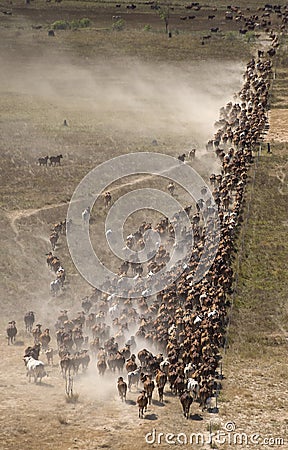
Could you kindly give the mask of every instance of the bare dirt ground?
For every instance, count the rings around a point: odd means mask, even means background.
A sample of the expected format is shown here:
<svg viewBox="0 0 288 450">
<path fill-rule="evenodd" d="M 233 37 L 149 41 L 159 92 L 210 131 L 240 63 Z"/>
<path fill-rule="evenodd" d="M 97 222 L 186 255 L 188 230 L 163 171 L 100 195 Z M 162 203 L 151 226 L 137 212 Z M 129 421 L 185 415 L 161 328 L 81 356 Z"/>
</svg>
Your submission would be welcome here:
<svg viewBox="0 0 288 450">
<path fill-rule="evenodd" d="M 0 93 L 1 199 L 0 222 L 2 279 L 0 288 L 1 306 L 0 358 L 1 362 L 0 385 L 0 449 L 76 449 L 85 450 L 105 448 L 118 449 L 171 448 L 159 434 L 160 443 L 146 444 L 145 435 L 155 429 L 157 433 L 202 433 L 208 439 L 209 426 L 215 431 L 224 429 L 224 424 L 232 420 L 242 432 L 285 438 L 287 448 L 287 422 L 286 404 L 287 380 L 285 314 L 281 319 L 277 316 L 277 333 L 270 327 L 260 343 L 256 341 L 260 321 L 258 315 L 253 336 L 240 336 L 236 318 L 230 346 L 223 362 L 224 378 L 218 414 L 203 412 L 193 404 L 191 421 L 184 421 L 178 399 L 166 392 L 164 406 L 155 401 L 149 408 L 145 420 L 139 420 L 136 404 L 136 390 L 128 395 L 128 404 L 122 404 L 116 393 L 116 377 L 109 374 L 100 380 L 93 360 L 87 374 L 75 376 L 74 389 L 80 396 L 77 404 L 68 404 L 65 398 L 65 382 L 61 376 L 57 356 L 41 385 L 28 382 L 22 357 L 24 348 L 33 341 L 23 330 L 23 314 L 29 309 L 35 310 L 37 320 L 52 330 L 60 309 L 67 308 L 71 315 L 79 310 L 81 298 L 92 290 L 79 275 L 71 262 L 64 236 L 56 249 L 69 275 L 64 293 L 55 299 L 49 295 L 49 286 L 52 276 L 45 264 L 45 254 L 50 248 L 48 238 L 51 225 L 65 218 L 70 197 L 81 178 L 97 164 L 119 154 L 134 151 L 155 151 L 151 141 L 157 140 L 157 151 L 176 156 L 195 145 L 199 151 L 193 167 L 204 177 L 217 169 L 217 161 L 205 152 L 204 145 L 213 132 L 213 123 L 218 117 L 219 108 L 232 98 L 241 85 L 245 60 L 252 48 L 228 35 L 213 39 L 210 46 L 200 47 L 198 33 L 206 33 L 210 25 L 207 21 L 208 6 L 195 23 L 192 40 L 188 22 L 178 19 L 185 11 L 183 5 L 173 13 L 173 36 L 177 26 L 182 31 L 169 41 L 161 31 L 164 25 L 144 8 L 137 15 L 125 14 L 127 29 L 119 33 L 111 33 L 111 16 L 116 10 L 114 6 L 76 3 L 71 8 L 62 4 L 44 5 L 37 1 L 27 8 L 15 1 L 12 16 L 2 15 L 0 19 Z M 283 197 L 274 185 L 279 176 L 277 167 L 287 167 L 286 151 L 276 143 L 288 140 L 283 130 L 287 114 L 285 109 L 271 111 L 271 126 L 268 139 L 275 142 L 276 163 L 266 167 L 273 199 L 278 203 Z M 95 26 L 90 30 L 56 32 L 55 39 L 47 37 L 47 29 L 54 20 L 80 18 L 89 15 Z M 38 156 L 63 153 L 63 167 L 57 168 L 36 166 Z M 8 347 L 4 330 L 8 321 L 13 319 L 17 321 L 19 332 L 17 337 L 18 345 Z M 219 448 L 271 448 L 263 444 L 230 445 L 227 440 Z M 229 28 L 220 9 L 214 22 L 228 32 Z M 286 214 L 283 204 L 277 219 L 283 226 L 280 235 L 284 237 Z M 143 33 L 143 26 L 148 23 L 155 27 L 154 33 Z M 238 320 L 249 322 L 250 305 Z M 288 311 L 278 288 L 279 309 Z M 264 219 L 255 213 L 254 229 Z M 2 11 L 11 9 L 9 2 L 2 2 Z M 204 443 L 201 448 L 218 448 L 214 444 Z M 44 27 L 39 30 L 31 29 L 36 23 Z M 234 45 L 239 49 L 238 57 L 232 50 Z M 274 310 L 268 308 L 267 316 L 274 315 Z M 261 181 L 255 193 L 260 196 Z M 63 127 L 64 118 L 68 121 L 68 127 Z M 56 348 L 55 337 L 51 345 Z"/>
</svg>

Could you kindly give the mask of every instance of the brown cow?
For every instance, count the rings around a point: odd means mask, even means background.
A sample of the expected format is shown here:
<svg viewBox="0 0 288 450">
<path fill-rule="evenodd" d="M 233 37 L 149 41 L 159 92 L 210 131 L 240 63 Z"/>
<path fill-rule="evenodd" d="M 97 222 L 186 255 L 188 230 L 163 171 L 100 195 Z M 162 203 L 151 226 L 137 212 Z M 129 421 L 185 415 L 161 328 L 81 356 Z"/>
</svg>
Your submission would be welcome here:
<svg viewBox="0 0 288 450">
<path fill-rule="evenodd" d="M 184 416 L 187 420 L 189 417 L 189 413 L 191 405 L 193 401 L 193 399 L 191 396 L 189 391 L 185 390 L 181 395 L 180 397 L 180 401 L 183 409 Z"/>
<path fill-rule="evenodd" d="M 141 380 L 143 383 L 144 387 L 144 391 L 146 392 L 148 400 L 149 405 L 151 405 L 152 401 L 152 397 L 155 386 L 155 384 L 153 380 L 147 375 L 144 375 L 141 379 Z"/>
<path fill-rule="evenodd" d="M 100 376 L 104 376 L 105 372 L 107 368 L 107 365 L 105 355 L 104 357 L 103 355 L 97 363 L 97 368 Z"/>
<path fill-rule="evenodd" d="M 144 410 L 147 411 L 148 399 L 146 395 L 145 391 L 142 391 L 140 395 L 137 398 L 137 402 L 139 410 L 139 418 L 143 418 L 144 416 Z"/>
<path fill-rule="evenodd" d="M 59 238 L 59 234 L 57 232 L 53 232 L 49 237 L 50 242 L 52 247 L 52 251 L 54 251 L 56 247 L 56 244 Z"/>
<path fill-rule="evenodd" d="M 8 342 L 8 346 L 9 344 L 13 344 L 15 343 L 15 339 L 17 334 L 16 322 L 14 321 L 10 321 L 6 330 L 7 334 Z"/>
<path fill-rule="evenodd" d="M 155 379 L 158 390 L 159 400 L 161 402 L 163 402 L 164 388 L 167 381 L 167 377 L 166 373 L 165 373 L 159 369 L 158 369 L 156 373 L 156 375 Z"/>
<path fill-rule="evenodd" d="M 123 377 L 119 377 L 118 380 L 117 387 L 119 395 L 123 403 L 123 399 L 124 399 L 126 403 L 127 386 L 126 382 L 123 379 Z"/>
</svg>

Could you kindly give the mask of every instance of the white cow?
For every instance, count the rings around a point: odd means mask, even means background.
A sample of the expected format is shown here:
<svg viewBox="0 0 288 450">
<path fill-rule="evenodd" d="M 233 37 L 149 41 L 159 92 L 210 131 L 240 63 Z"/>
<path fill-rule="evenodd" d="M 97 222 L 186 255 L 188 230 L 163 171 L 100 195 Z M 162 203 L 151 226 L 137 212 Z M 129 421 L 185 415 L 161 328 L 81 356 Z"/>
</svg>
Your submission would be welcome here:
<svg viewBox="0 0 288 450">
<path fill-rule="evenodd" d="M 57 279 L 51 282 L 50 285 L 50 291 L 53 296 L 54 296 L 60 291 L 62 286 L 62 282 L 61 282 L 60 278 L 57 278 Z"/>
<path fill-rule="evenodd" d="M 90 207 L 87 207 L 82 213 L 82 217 L 83 223 L 84 225 L 89 224 L 90 216 Z"/>
<path fill-rule="evenodd" d="M 187 386 L 187 390 L 191 392 L 192 395 L 194 400 L 196 400 L 198 398 L 199 390 L 199 384 L 196 380 L 192 378 L 188 378 Z"/>
<path fill-rule="evenodd" d="M 141 367 L 139 367 L 134 371 L 128 372 L 128 388 L 130 392 L 131 390 L 131 386 L 135 384 L 138 389 L 138 384 L 140 379 L 141 369 L 142 371 Z"/>
<path fill-rule="evenodd" d="M 109 307 L 109 313 L 112 318 L 114 318 L 118 316 L 120 311 L 120 307 L 118 303 L 114 304 L 113 306 Z"/>
<path fill-rule="evenodd" d="M 43 362 L 39 360 L 37 360 L 30 356 L 26 356 L 28 357 L 24 357 L 25 363 L 26 364 L 27 374 L 26 374 L 29 378 L 29 382 L 31 381 L 31 377 L 34 377 L 34 382 L 36 383 L 39 378 L 40 384 L 43 377 L 48 376 L 45 370 L 45 367 Z"/>
<path fill-rule="evenodd" d="M 160 368 L 162 372 L 163 372 L 167 375 L 169 371 L 170 362 L 168 358 L 164 359 L 160 364 Z"/>
<path fill-rule="evenodd" d="M 196 369 L 196 367 L 190 362 L 185 366 L 184 371 L 184 375 L 186 379 L 191 378 L 191 377 L 195 371 Z"/>
</svg>

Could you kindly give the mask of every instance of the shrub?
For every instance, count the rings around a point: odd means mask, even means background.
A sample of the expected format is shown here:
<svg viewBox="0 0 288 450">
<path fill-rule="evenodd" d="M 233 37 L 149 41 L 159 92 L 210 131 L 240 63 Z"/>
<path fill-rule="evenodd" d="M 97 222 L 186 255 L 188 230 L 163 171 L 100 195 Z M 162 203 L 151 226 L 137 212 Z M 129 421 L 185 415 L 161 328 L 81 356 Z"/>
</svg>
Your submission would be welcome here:
<svg viewBox="0 0 288 450">
<path fill-rule="evenodd" d="M 61 20 L 55 21 L 51 26 L 52 29 L 57 30 L 75 29 L 80 28 L 86 28 L 90 26 L 90 20 L 87 18 L 83 18 L 79 20 L 73 20 L 69 22 L 70 21 Z"/>
<path fill-rule="evenodd" d="M 255 39 L 255 35 L 254 31 L 249 31 L 245 34 L 244 38 L 245 36 L 245 39 L 248 43 L 253 42 L 254 42 L 256 38 Z"/>
<path fill-rule="evenodd" d="M 125 20 L 123 19 L 119 19 L 112 24 L 112 29 L 116 31 L 120 31 L 124 29 L 125 25 Z"/>
<path fill-rule="evenodd" d="M 79 27 L 82 28 L 86 28 L 90 26 L 90 20 L 87 18 L 83 18 L 78 21 L 79 23 Z"/>
<path fill-rule="evenodd" d="M 227 35 L 225 36 L 227 40 L 231 40 L 232 41 L 237 39 L 236 34 L 237 33 L 233 31 L 229 31 L 225 34 Z"/>
<path fill-rule="evenodd" d="M 144 27 L 144 31 L 150 31 L 152 27 L 150 26 L 152 25 L 146 24 Z"/>
<path fill-rule="evenodd" d="M 70 29 L 70 23 L 68 21 L 62 20 L 57 20 L 59 21 L 55 21 L 51 26 L 51 28 L 57 30 L 61 30 Z"/>
</svg>

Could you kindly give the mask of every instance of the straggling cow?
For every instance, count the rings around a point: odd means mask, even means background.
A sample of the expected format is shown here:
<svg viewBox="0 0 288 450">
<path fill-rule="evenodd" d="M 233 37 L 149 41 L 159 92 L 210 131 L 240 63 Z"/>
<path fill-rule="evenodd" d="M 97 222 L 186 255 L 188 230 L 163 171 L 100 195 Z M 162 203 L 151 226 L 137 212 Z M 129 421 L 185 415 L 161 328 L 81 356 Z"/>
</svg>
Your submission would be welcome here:
<svg viewBox="0 0 288 450">
<path fill-rule="evenodd" d="M 36 383 L 39 378 L 39 380 L 40 384 L 43 377 L 48 376 L 45 370 L 44 364 L 42 361 L 34 359 L 34 358 L 30 356 L 25 356 L 24 359 L 27 371 L 27 374 L 26 374 L 29 378 L 29 382 L 31 382 L 31 377 L 34 377 L 34 382 Z"/>
</svg>

